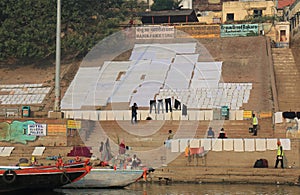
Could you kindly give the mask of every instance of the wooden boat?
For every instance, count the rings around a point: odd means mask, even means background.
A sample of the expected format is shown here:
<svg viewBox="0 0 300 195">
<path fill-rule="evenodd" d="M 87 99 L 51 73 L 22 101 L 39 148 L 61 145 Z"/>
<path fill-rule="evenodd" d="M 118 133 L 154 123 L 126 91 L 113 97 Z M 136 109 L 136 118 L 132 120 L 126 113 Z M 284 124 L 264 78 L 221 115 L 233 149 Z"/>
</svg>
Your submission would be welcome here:
<svg viewBox="0 0 300 195">
<path fill-rule="evenodd" d="M 86 174 L 90 172 L 91 168 L 90 166 L 86 166 L 78 168 L 73 168 L 75 167 L 70 168 L 53 166 L 27 167 L 22 168 L 17 166 L 2 166 L 0 170 L 0 192 L 14 191 L 18 190 L 29 189 L 52 189 L 60 187 L 69 183 L 74 182 L 83 178 Z"/>
<path fill-rule="evenodd" d="M 91 169 L 90 173 L 81 179 L 75 182 L 73 182 L 63 186 L 62 188 L 122 188 L 127 186 L 135 182 L 141 178 L 142 178 L 145 171 L 146 170 L 136 170 L 132 169 L 128 170 L 124 169 L 124 170 L 119 169 L 107 168 L 101 168 L 95 167 Z"/>
<path fill-rule="evenodd" d="M 23 166 L 17 165 L 15 166 L 0 166 L 0 170 L 4 170 L 11 169 L 13 170 L 33 168 L 40 169 L 52 169 L 56 167 L 57 167 L 57 165 L 53 166 L 55 165 L 45 165 L 47 166 L 39 165 L 33 165 Z M 87 161 L 81 161 L 79 162 L 74 162 L 65 164 L 64 163 L 62 167 L 67 168 L 80 168 L 84 167 L 90 163 Z"/>
</svg>

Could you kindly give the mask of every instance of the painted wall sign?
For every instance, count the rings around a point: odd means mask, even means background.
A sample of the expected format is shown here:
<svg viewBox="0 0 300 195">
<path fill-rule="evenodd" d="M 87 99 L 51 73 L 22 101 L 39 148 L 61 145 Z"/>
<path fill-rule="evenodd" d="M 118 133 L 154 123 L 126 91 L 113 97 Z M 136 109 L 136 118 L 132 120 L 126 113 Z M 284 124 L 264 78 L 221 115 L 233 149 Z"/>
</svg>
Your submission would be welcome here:
<svg viewBox="0 0 300 195">
<path fill-rule="evenodd" d="M 40 136 L 46 136 L 47 134 L 47 124 L 30 124 L 29 123 L 28 128 L 27 134 L 29 135 Z"/>
<path fill-rule="evenodd" d="M 173 39 L 175 33 L 174 26 L 151 26 L 147 27 L 136 27 L 136 39 Z"/>
<path fill-rule="evenodd" d="M 244 36 L 258 36 L 259 28 L 258 29 L 258 24 L 226 24 L 220 26 L 221 30 L 220 28 L 221 33 L 221 37 L 227 37 Z"/>
<path fill-rule="evenodd" d="M 220 37 L 220 26 L 218 25 L 183 25 L 181 26 L 175 26 L 176 30 L 176 38 L 191 38 L 189 37 L 198 38 L 216 38 Z M 182 31 L 181 33 L 179 32 Z M 183 32 L 185 33 L 182 33 Z"/>
<path fill-rule="evenodd" d="M 67 128 L 70 129 L 81 129 L 81 121 L 72 120 L 68 120 L 67 123 Z"/>
<path fill-rule="evenodd" d="M 243 114 L 243 118 L 246 119 L 251 119 L 252 117 L 252 111 L 244 111 Z"/>
</svg>

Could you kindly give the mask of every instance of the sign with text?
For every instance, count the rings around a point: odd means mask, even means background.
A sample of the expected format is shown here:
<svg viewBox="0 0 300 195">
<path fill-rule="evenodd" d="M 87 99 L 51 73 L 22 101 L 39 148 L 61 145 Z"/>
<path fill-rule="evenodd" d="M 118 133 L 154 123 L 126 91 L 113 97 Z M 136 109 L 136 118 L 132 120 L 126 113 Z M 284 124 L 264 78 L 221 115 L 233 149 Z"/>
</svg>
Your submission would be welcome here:
<svg viewBox="0 0 300 195">
<path fill-rule="evenodd" d="M 220 28 L 221 37 L 228 37 L 245 36 L 258 36 L 259 29 L 258 24 L 225 24 L 220 26 L 221 30 Z"/>
<path fill-rule="evenodd" d="M 81 121 L 72 120 L 68 120 L 67 123 L 67 128 L 70 129 L 81 129 Z"/>
<path fill-rule="evenodd" d="M 243 114 L 243 118 L 246 119 L 251 119 L 252 117 L 252 111 L 246 111 L 244 110 Z"/>
<path fill-rule="evenodd" d="M 220 37 L 220 26 L 218 25 L 183 25 L 181 26 L 175 26 L 176 30 L 177 28 L 176 34 L 176 38 L 191 38 L 189 37 L 198 38 L 216 38 Z"/>
<path fill-rule="evenodd" d="M 47 124 L 29 124 L 28 127 L 28 135 L 41 136 L 46 136 L 47 134 Z"/>
<path fill-rule="evenodd" d="M 148 27 L 136 27 L 136 39 L 174 39 L 175 29 L 174 31 L 174 26 L 150 26 Z"/>
</svg>

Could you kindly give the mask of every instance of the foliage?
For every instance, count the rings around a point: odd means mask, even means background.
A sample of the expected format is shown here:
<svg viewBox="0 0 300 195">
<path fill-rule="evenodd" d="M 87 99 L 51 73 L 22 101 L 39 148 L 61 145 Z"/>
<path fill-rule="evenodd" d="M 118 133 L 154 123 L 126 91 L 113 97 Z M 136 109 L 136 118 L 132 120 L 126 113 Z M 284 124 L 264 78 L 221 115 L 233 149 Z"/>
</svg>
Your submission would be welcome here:
<svg viewBox="0 0 300 195">
<path fill-rule="evenodd" d="M 180 3 L 181 5 L 182 0 L 152 0 L 154 1 L 152 7 L 151 5 L 151 10 L 153 11 L 170 10 L 179 8 Z"/>
<path fill-rule="evenodd" d="M 57 0 L 0 0 L 0 60 L 5 61 L 16 59 L 20 61 L 24 61 L 30 59 L 31 61 L 54 57 L 56 50 L 56 35 L 57 7 Z M 62 56 L 67 56 L 80 57 L 85 54 L 100 40 L 118 30 L 120 22 L 132 18 L 139 8 L 136 0 L 69 0 L 67 1 L 61 1 L 61 46 Z"/>
</svg>

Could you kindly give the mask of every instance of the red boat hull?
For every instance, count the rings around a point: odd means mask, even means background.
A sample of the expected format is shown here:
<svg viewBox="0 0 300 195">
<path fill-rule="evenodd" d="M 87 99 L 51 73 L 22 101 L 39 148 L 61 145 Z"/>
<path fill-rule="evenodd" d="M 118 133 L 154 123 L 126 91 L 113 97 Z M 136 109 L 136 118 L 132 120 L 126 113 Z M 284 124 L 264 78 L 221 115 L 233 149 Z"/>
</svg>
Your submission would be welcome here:
<svg viewBox="0 0 300 195">
<path fill-rule="evenodd" d="M 77 168 L 58 168 L 54 167 L 50 168 L 51 167 L 43 168 L 32 168 L 11 170 L 0 170 L 0 192 L 8 191 L 12 191 L 24 189 L 51 189 L 58 188 L 69 183 L 76 181 L 80 179 L 85 176 L 91 169 L 90 165 L 85 167 Z"/>
</svg>

